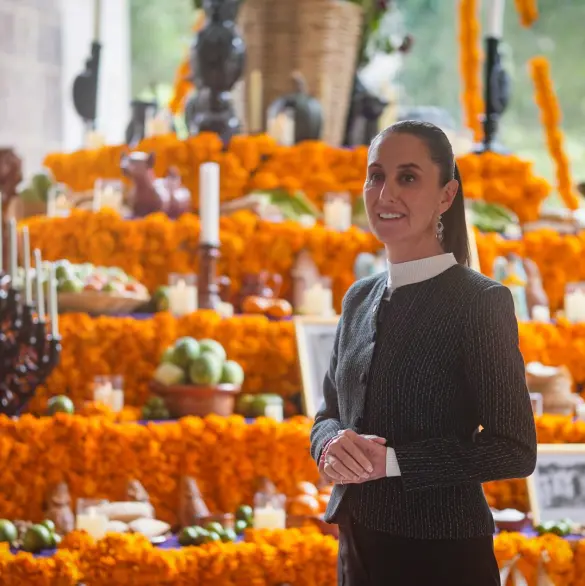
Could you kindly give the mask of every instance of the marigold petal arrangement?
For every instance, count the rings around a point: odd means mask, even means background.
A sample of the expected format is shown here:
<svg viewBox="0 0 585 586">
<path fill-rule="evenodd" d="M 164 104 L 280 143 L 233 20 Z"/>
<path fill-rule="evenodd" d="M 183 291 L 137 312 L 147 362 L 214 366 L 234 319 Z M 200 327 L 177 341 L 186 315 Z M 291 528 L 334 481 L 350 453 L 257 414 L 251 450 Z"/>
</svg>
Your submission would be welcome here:
<svg viewBox="0 0 585 586">
<path fill-rule="evenodd" d="M 50 486 L 65 480 L 73 497 L 122 499 L 129 479 L 139 480 L 145 487 L 160 519 L 172 523 L 176 521 L 181 475 L 196 478 L 205 500 L 211 510 L 217 512 L 233 512 L 241 503 L 251 503 L 258 479 L 262 477 L 270 478 L 282 494 L 293 495 L 300 481 L 318 482 L 318 470 L 309 453 L 310 420 L 298 417 L 279 424 L 270 418 L 260 418 L 248 423 L 240 416 L 226 417 L 210 416 L 203 419 L 192 417 L 165 423 L 119 423 L 105 416 L 84 417 L 59 414 L 55 417 L 35 418 L 26 414 L 19 421 L 0 416 L 0 518 L 43 520 L 43 501 Z M 537 420 L 539 441 L 550 443 L 585 443 L 585 422 L 572 422 L 571 417 L 555 417 L 547 415 Z M 492 504 L 505 509 L 513 502 L 526 511 L 524 481 L 489 483 L 485 491 Z"/>
<path fill-rule="evenodd" d="M 294 584 L 298 586 L 323 586 L 336 583 L 338 542 L 334 539 L 311 530 L 290 529 L 282 531 L 249 531 L 244 542 L 233 544 L 216 544 L 172 550 L 156 549 L 144 537 L 128 535 L 109 535 L 97 542 L 74 533 L 64 540 L 58 552 L 51 558 L 37 558 L 25 553 L 14 555 L 7 550 L 0 550 L 0 574 L 5 585 L 45 586 L 49 585 L 72 586 L 82 582 L 96 586 L 120 586 L 138 582 L 143 586 L 181 586 L 189 584 L 213 584 L 217 586 L 229 586 L 255 584 Z M 541 564 L 554 584 L 574 584 L 573 579 L 585 562 L 585 541 L 578 541 L 574 547 L 562 538 L 550 535 L 533 538 L 514 533 L 503 533 L 495 537 L 495 552 L 500 567 L 517 558 L 516 566 L 523 576 L 533 584 Z M 136 575 L 140 567 L 140 578 Z"/>
</svg>

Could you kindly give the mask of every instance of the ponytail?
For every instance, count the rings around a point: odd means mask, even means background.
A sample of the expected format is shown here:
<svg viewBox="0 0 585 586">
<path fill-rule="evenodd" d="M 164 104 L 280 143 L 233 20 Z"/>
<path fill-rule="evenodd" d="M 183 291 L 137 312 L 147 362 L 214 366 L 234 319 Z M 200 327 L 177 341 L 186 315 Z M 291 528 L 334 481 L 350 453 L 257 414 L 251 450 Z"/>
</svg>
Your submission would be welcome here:
<svg viewBox="0 0 585 586">
<path fill-rule="evenodd" d="M 461 178 L 457 164 L 455 162 L 454 171 L 454 178 L 458 183 L 458 187 L 457 192 L 449 209 L 442 215 L 443 233 L 442 245 L 445 252 L 453 254 L 458 263 L 466 266 L 470 266 L 470 252 L 468 235 L 463 187 Z"/>
</svg>

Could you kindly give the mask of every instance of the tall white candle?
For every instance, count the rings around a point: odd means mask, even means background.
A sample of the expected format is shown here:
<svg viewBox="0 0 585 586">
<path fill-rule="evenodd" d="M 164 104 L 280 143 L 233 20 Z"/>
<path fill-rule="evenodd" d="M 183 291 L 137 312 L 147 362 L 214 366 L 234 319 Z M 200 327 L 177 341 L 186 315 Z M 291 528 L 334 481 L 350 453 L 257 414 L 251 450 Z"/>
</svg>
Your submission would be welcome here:
<svg viewBox="0 0 585 586">
<path fill-rule="evenodd" d="M 501 39 L 503 35 L 504 22 L 505 0 L 491 0 L 487 5 L 487 25 L 486 30 L 487 36 L 492 38 Z"/>
<path fill-rule="evenodd" d="M 219 245 L 220 188 L 220 169 L 218 164 L 213 162 L 209 162 L 200 165 L 199 181 L 200 219 L 201 225 L 200 242 L 206 244 Z"/>
<path fill-rule="evenodd" d="M 15 280 L 16 281 L 18 265 L 17 260 L 17 233 L 16 220 L 12 217 L 9 222 L 9 270 L 11 279 L 14 287 Z"/>
<path fill-rule="evenodd" d="M 49 273 L 49 312 L 51 323 L 51 334 L 53 338 L 59 338 L 58 317 L 58 309 L 57 286 L 57 282 L 54 264 L 51 263 Z"/>
<path fill-rule="evenodd" d="M 45 303 L 44 299 L 43 276 L 42 261 L 41 254 L 39 249 L 34 249 L 34 256 L 36 276 L 36 295 L 38 319 L 43 323 L 45 319 Z"/>
<path fill-rule="evenodd" d="M 32 306 L 32 288 L 31 269 L 30 236 L 28 226 L 24 226 L 22 230 L 23 250 L 24 277 L 25 281 L 25 304 L 28 306 Z"/>
</svg>

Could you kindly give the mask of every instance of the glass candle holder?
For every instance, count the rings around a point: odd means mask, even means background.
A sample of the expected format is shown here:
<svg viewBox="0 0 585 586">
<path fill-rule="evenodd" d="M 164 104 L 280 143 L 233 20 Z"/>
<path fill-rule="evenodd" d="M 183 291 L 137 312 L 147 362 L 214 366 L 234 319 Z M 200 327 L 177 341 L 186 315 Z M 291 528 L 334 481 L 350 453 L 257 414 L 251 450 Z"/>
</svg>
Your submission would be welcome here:
<svg viewBox="0 0 585 586">
<path fill-rule="evenodd" d="M 197 276 L 193 274 L 178 274 L 174 273 L 169 276 L 169 287 L 168 291 L 169 311 L 176 316 L 183 316 L 197 311 Z"/>
<path fill-rule="evenodd" d="M 260 493 L 255 494 L 254 503 L 254 529 L 286 529 L 286 512 L 285 507 L 286 497 L 281 494 Z"/>
<path fill-rule="evenodd" d="M 92 205 L 92 211 L 97 212 L 104 208 L 108 208 L 120 212 L 122 208 L 124 192 L 123 182 L 119 180 L 103 179 L 97 179 L 94 185 L 94 193 Z"/>
<path fill-rule="evenodd" d="M 124 404 L 123 379 L 122 375 L 103 375 L 94 377 L 93 394 L 93 400 L 109 407 L 112 411 L 117 413 L 122 411 Z"/>
<path fill-rule="evenodd" d="M 296 130 L 295 123 L 295 113 L 293 109 L 289 108 L 276 112 L 268 112 L 267 129 L 269 135 L 282 146 L 293 146 L 295 143 L 295 134 Z"/>
<path fill-rule="evenodd" d="M 47 217 L 65 217 L 70 215 L 72 205 L 69 196 L 69 190 L 66 185 L 60 183 L 50 186 L 47 196 Z"/>
<path fill-rule="evenodd" d="M 571 322 L 576 323 L 585 321 L 585 283 L 581 282 L 577 282 L 575 283 L 569 283 L 566 285 L 564 302 L 564 311 L 566 319 Z"/>
<path fill-rule="evenodd" d="M 308 315 L 327 317 L 334 315 L 333 304 L 333 299 L 331 285 L 331 279 L 327 278 L 320 278 L 309 288 L 304 291 L 301 313 Z"/>
<path fill-rule="evenodd" d="M 109 502 L 107 500 L 99 499 L 89 499 L 81 498 L 77 499 L 76 512 L 76 530 L 84 531 L 97 541 L 106 535 L 109 518 L 106 515 L 100 512 L 100 508 Z"/>
<path fill-rule="evenodd" d="M 347 193 L 326 193 L 323 211 L 324 215 L 324 222 L 327 227 L 339 231 L 346 231 L 352 226 L 352 207 L 350 195 Z"/>
</svg>

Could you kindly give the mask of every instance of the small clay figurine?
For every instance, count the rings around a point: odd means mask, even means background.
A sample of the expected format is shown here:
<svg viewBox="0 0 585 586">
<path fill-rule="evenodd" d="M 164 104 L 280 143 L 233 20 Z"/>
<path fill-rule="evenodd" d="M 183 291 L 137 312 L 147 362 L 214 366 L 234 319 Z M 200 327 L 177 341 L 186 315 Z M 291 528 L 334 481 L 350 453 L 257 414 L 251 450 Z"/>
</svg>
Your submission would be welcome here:
<svg viewBox="0 0 585 586">
<path fill-rule="evenodd" d="M 190 209 L 191 205 L 191 196 L 189 190 L 182 186 L 180 175 L 175 168 L 170 168 L 165 178 L 156 178 L 154 172 L 154 164 L 155 158 L 153 153 L 133 152 L 129 155 L 123 153 L 121 161 L 121 167 L 124 174 L 132 180 L 133 185 L 129 194 L 135 217 L 143 217 L 149 214 L 161 211 L 167 214 L 170 218 L 175 219 Z"/>
<path fill-rule="evenodd" d="M 202 497 L 199 487 L 195 479 L 185 475 L 181 480 L 181 490 L 180 501 L 179 522 L 182 527 L 186 527 L 196 525 L 199 519 L 211 516 L 210 512 Z"/>
<path fill-rule="evenodd" d="M 67 483 L 65 482 L 59 482 L 51 491 L 47 500 L 47 508 L 45 514 L 46 519 L 52 521 L 55 525 L 56 532 L 60 535 L 65 535 L 74 530 L 75 524 L 75 520 L 71 505 L 71 499 Z"/>
<path fill-rule="evenodd" d="M 127 488 L 126 497 L 127 495 L 127 501 L 132 502 L 139 502 L 147 504 L 150 504 L 150 499 L 148 493 L 142 484 L 138 480 L 134 479 L 134 480 L 129 481 Z"/>
</svg>

